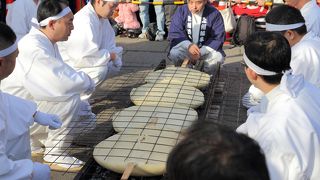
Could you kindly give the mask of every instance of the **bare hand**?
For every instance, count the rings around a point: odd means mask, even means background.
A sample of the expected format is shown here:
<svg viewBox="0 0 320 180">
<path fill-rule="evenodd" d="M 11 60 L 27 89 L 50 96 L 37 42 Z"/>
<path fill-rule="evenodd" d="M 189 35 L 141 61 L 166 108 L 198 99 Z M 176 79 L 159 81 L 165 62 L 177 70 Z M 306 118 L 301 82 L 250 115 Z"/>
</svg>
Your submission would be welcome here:
<svg viewBox="0 0 320 180">
<path fill-rule="evenodd" d="M 111 52 L 110 54 L 110 58 L 113 62 L 115 60 L 117 55 L 116 54 L 116 53 Z"/>
<path fill-rule="evenodd" d="M 191 55 L 195 56 L 196 55 L 200 56 L 200 50 L 198 46 L 194 44 L 191 44 L 188 48 L 188 50 L 190 54 Z"/>
<path fill-rule="evenodd" d="M 191 64 L 195 65 L 198 60 L 200 59 L 200 55 L 190 55 L 190 60 Z"/>
</svg>

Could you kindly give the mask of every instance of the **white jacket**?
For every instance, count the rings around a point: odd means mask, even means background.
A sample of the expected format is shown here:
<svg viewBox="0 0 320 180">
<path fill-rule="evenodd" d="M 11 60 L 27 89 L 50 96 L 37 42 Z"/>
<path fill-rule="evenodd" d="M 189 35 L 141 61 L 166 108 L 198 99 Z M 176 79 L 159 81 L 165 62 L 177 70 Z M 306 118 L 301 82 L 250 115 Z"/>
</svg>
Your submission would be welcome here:
<svg viewBox="0 0 320 180">
<path fill-rule="evenodd" d="M 294 76 L 287 73 L 283 77 L 280 85 L 275 88 L 263 97 L 260 104 L 251 108 L 248 110 L 249 116 L 245 123 L 240 126 L 236 131 L 243 133 L 256 140 L 264 151 L 270 176 L 272 180 L 317 180 L 320 176 L 320 90 L 316 87 L 303 80 L 303 76 Z"/>
</svg>

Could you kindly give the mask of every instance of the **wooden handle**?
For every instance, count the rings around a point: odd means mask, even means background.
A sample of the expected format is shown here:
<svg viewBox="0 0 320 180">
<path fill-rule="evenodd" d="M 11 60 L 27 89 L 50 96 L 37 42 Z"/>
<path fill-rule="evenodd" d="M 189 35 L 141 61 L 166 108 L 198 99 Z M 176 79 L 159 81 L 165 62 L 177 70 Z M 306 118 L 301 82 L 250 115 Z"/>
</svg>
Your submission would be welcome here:
<svg viewBox="0 0 320 180">
<path fill-rule="evenodd" d="M 184 59 L 183 64 L 182 62 L 181 67 L 187 67 L 187 66 L 189 63 L 189 59 L 185 58 L 187 59 Z"/>
<path fill-rule="evenodd" d="M 136 165 L 136 163 L 131 162 L 129 163 L 128 163 L 125 169 L 125 170 L 122 175 L 121 180 L 127 180 L 130 176 L 130 175 L 134 169 L 134 168 Z"/>
</svg>

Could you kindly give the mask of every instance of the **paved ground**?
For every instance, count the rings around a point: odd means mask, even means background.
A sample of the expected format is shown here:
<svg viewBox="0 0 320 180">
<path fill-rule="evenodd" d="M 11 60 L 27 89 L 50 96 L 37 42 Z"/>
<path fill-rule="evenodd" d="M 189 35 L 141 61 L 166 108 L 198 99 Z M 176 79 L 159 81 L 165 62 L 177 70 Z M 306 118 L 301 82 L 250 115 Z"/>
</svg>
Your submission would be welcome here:
<svg viewBox="0 0 320 180">
<path fill-rule="evenodd" d="M 146 40 L 123 38 L 117 38 L 118 44 L 124 47 L 124 52 L 123 59 L 124 65 L 121 74 L 113 77 L 103 83 L 94 96 L 96 101 L 93 105 L 93 110 L 97 115 L 97 119 L 98 125 L 93 132 L 79 134 L 70 150 L 74 151 L 74 155 L 80 159 L 88 162 L 85 168 L 89 169 L 92 162 L 92 147 L 113 133 L 112 127 L 110 123 L 110 116 L 116 111 L 132 105 L 129 99 L 129 93 L 132 88 L 144 83 L 143 80 L 147 73 L 155 69 L 164 58 L 168 67 L 173 64 L 167 60 L 166 56 L 168 51 L 169 45 L 167 41 L 159 42 L 151 42 Z M 235 128 L 245 120 L 246 112 L 241 103 L 241 98 L 248 88 L 248 82 L 240 65 L 242 50 L 238 47 L 230 49 L 230 46 L 224 46 L 227 56 L 225 63 L 221 68 L 219 76 L 216 80 L 215 92 L 210 99 L 205 99 L 209 104 L 209 111 L 211 112 L 204 115 L 206 120 L 214 121 L 220 124 Z M 80 174 L 64 172 L 52 172 L 52 179 L 109 179 L 106 177 L 89 177 L 84 175 L 89 171 L 82 171 Z M 36 160 L 41 161 L 41 159 Z"/>
</svg>

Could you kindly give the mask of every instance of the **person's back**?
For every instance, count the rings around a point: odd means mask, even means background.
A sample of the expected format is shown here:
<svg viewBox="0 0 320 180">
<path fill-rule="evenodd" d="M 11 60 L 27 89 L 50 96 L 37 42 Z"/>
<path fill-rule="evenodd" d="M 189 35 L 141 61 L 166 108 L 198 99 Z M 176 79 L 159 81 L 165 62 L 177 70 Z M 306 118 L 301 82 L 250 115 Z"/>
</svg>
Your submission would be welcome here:
<svg viewBox="0 0 320 180">
<path fill-rule="evenodd" d="M 299 9 L 306 22 L 307 30 L 308 32 L 312 32 L 318 36 L 320 37 L 320 7 L 317 5 L 315 0 L 290 0 L 285 2 L 285 4 L 296 8 Z"/>
<path fill-rule="evenodd" d="M 271 31 L 280 32 L 288 41 L 291 47 L 292 52 L 290 66 L 293 70 L 293 74 L 302 74 L 307 81 L 319 87 L 320 87 L 320 47 L 319 49 L 320 41 L 320 37 L 316 36 L 313 32 L 307 32 L 308 27 L 306 26 L 307 24 L 299 10 L 293 7 L 286 5 L 282 5 L 272 9 L 266 17 L 267 25 L 266 31 Z"/>
<path fill-rule="evenodd" d="M 305 81 L 302 75 L 292 75 L 290 71 L 290 61 L 291 53 L 289 44 L 283 36 L 277 33 L 269 32 L 259 32 L 250 37 L 245 45 L 245 49 L 244 60 L 247 66 L 245 69 L 248 79 L 265 94 L 259 105 L 249 109 L 247 121 L 236 130 L 246 134 L 258 142 L 265 154 L 271 179 L 317 179 L 320 175 L 320 122 L 317 117 L 320 117 L 320 90 L 313 85 Z"/>
<path fill-rule="evenodd" d="M 25 35 L 29 32 L 32 26 L 32 24 L 31 20 L 36 17 L 38 2 L 41 0 L 16 0 L 11 6 L 10 10 L 7 13 L 6 19 L 6 23 L 13 29 L 17 36 L 18 41 Z"/>
<path fill-rule="evenodd" d="M 115 34 L 108 18 L 112 13 L 117 2 L 99 1 L 95 0 L 90 2 L 79 11 L 75 15 L 73 23 L 75 27 L 67 41 L 58 43 L 59 49 L 61 53 L 63 60 L 72 67 L 78 71 L 83 71 L 89 75 L 94 81 L 96 85 L 100 85 L 106 78 L 109 73 L 119 72 L 122 65 L 122 57 L 123 47 L 116 47 Z"/>
<path fill-rule="evenodd" d="M 255 141 L 245 135 L 236 133 L 235 131 L 221 127 L 209 121 L 201 121 L 192 125 L 190 129 L 188 129 L 187 134 L 174 148 L 169 155 L 166 166 L 167 170 L 166 175 L 168 180 L 210 180 L 214 179 L 225 180 L 268 180 L 269 178 L 268 171 L 264 155 L 259 146 Z"/>
</svg>

